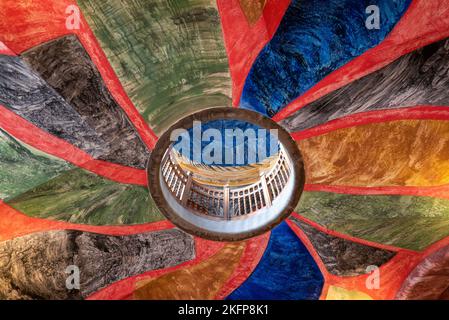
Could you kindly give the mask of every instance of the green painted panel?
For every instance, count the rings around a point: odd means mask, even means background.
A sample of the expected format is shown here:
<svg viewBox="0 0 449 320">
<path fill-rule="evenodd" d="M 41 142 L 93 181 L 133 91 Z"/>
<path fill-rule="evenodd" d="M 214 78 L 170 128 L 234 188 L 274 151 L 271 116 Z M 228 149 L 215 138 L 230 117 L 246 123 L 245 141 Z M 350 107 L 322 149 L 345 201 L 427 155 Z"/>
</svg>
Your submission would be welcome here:
<svg viewBox="0 0 449 320">
<path fill-rule="evenodd" d="M 128 1 L 112 0 L 108 1 L 86 0 L 77 0 L 81 9 L 130 98 L 155 132 L 159 134 L 171 124 L 183 116 L 208 107 L 231 105 L 231 82 L 227 57 L 224 44 L 219 15 L 214 0 L 138 0 Z"/>
<path fill-rule="evenodd" d="M 375 242 L 416 250 L 421 250 L 433 243 L 449 235 L 449 200 L 426 197 L 378 195 L 368 196 L 339 194 L 320 192 L 305 192 L 296 208 L 296 212 L 330 229 Z"/>
<path fill-rule="evenodd" d="M 164 219 L 149 195 L 147 189 L 139 186 L 123 184 L 108 180 L 82 169 L 77 168 L 67 172 L 20 195 L 8 201 L 9 205 L 32 217 L 46 218 L 76 223 L 95 225 L 111 225 L 134 224 L 159 221 Z"/>
<path fill-rule="evenodd" d="M 60 173 L 73 168 L 70 164 L 64 161 L 43 153 L 17 140 L 4 131 L 0 129 L 0 199 L 5 199 L 13 197 L 46 181 L 56 176 Z"/>
</svg>

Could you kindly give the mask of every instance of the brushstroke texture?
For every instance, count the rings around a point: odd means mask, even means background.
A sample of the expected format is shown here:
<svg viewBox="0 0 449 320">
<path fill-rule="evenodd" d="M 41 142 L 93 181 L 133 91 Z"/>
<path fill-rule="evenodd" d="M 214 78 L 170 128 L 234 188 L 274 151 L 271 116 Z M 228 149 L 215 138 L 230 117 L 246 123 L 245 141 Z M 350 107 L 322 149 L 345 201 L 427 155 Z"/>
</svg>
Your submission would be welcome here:
<svg viewBox="0 0 449 320">
<path fill-rule="evenodd" d="M 226 299 L 233 300 L 314 300 L 320 297 L 324 279 L 318 267 L 310 254 L 294 233 L 284 221 L 272 231 L 271 237 L 266 250 L 260 262 L 254 271 L 246 281 L 230 295 Z"/>
<path fill-rule="evenodd" d="M 273 117 L 277 121 L 284 119 L 291 115 L 301 108 L 322 97 L 354 81 L 372 73 L 390 64 L 402 56 L 433 43 L 449 37 L 449 17 L 447 8 L 443 8 L 441 0 L 413 0 L 404 15 L 394 28 L 380 44 L 364 53 L 330 74 L 323 79 L 304 94 L 300 96 L 283 109 Z"/>
<path fill-rule="evenodd" d="M 82 299 L 102 288 L 119 280 L 148 271 L 174 266 L 195 258 L 194 239 L 182 231 L 174 229 L 143 234 L 127 236 L 110 236 L 71 230 L 43 232 L 29 235 L 0 243 L 0 299 Z M 80 272 L 80 290 L 69 290 L 66 286 L 66 280 L 70 273 L 65 273 L 66 267 L 76 265 Z"/>
<path fill-rule="evenodd" d="M 51 179 L 61 173 L 74 168 L 66 162 L 47 155 L 15 139 L 6 132 L 0 129 L 0 199 L 3 199 L 16 196 Z"/>
<path fill-rule="evenodd" d="M 230 277 L 237 266 L 245 248 L 245 242 L 228 244 L 222 249 L 210 258 L 196 265 L 172 272 L 158 278 L 147 281 L 142 281 L 137 284 L 137 288 L 133 294 L 133 298 L 139 300 L 209 300 L 213 299 L 221 288 Z"/>
<path fill-rule="evenodd" d="M 67 35 L 72 34 L 76 35 L 89 55 L 98 70 L 102 76 L 112 96 L 126 113 L 129 118 L 132 122 L 146 146 L 152 150 L 156 142 L 157 138 L 143 119 L 126 94 L 118 78 L 105 55 L 92 31 L 85 20 L 83 15 L 81 15 L 80 28 L 68 30 L 66 26 L 68 16 L 67 9 L 71 6 L 76 5 L 76 0 L 58 0 L 22 1 L 19 6 L 17 0 L 3 0 L 0 4 L 0 41 L 3 41 L 13 52 L 20 54 L 27 50 L 42 44 Z"/>
<path fill-rule="evenodd" d="M 328 290 L 328 292 L 326 296 L 326 300 L 373 300 L 370 296 L 363 292 L 354 290 L 349 290 L 339 287 L 334 286 L 330 286 Z"/>
<path fill-rule="evenodd" d="M 100 3 L 94 0 L 79 0 L 78 2 L 89 24 L 96 36 L 129 96 L 143 116 L 157 134 L 161 133 L 171 124 L 185 115 L 210 107 L 230 105 L 231 83 L 218 13 L 214 0 L 186 0 L 180 1 L 150 0 L 136 0 L 123 5 L 122 1 L 116 0 Z"/>
<path fill-rule="evenodd" d="M 149 152 L 144 145 L 124 112 L 112 97 L 98 71 L 85 50 L 75 35 L 69 35 L 40 45 L 22 53 L 22 58 L 59 94 L 78 112 L 88 125 L 92 127 L 96 132 L 106 143 L 108 152 L 98 159 L 114 162 L 119 164 L 137 167 L 143 169 L 149 156 Z"/>
<path fill-rule="evenodd" d="M 318 230 L 294 217 L 289 219 L 294 222 L 305 233 L 312 243 L 315 249 L 329 272 L 338 276 L 355 276 L 367 273 L 367 267 L 373 265 L 380 266 L 384 264 L 394 257 L 395 253 L 393 252 L 364 245 L 344 239 L 329 235 Z"/>
<path fill-rule="evenodd" d="M 229 67 L 232 79 L 232 105 L 235 107 L 239 106 L 244 84 L 250 70 L 253 64 L 260 52 L 271 39 L 283 17 L 290 3 L 290 0 L 269 0 L 265 1 L 264 7 L 260 14 L 260 16 L 254 24 L 250 24 L 244 11 L 244 7 L 239 0 L 217 0 L 217 4 L 224 36 L 224 40 L 229 62 Z M 249 6 L 262 1 L 245 0 L 245 3 Z"/>
<path fill-rule="evenodd" d="M 78 223 L 94 225 L 109 225 L 138 224 L 163 220 L 164 218 L 151 198 L 147 189 L 139 186 L 116 183 L 81 169 L 77 168 L 66 172 L 24 193 L 6 200 L 7 204 L 29 216 Z"/>
<path fill-rule="evenodd" d="M 413 186 L 424 187 L 437 186 L 449 184 L 449 121 L 427 120 L 404 120 L 384 123 L 376 123 L 338 130 L 297 142 L 303 155 L 306 171 L 306 183 L 314 184 L 373 187 L 378 186 Z"/>
<path fill-rule="evenodd" d="M 94 129 L 88 125 L 74 109 L 61 97 L 20 58 L 13 56 L 0 55 L 0 103 L 20 116 L 46 131 L 71 143 L 95 157 L 100 156 L 108 151 L 104 149 L 105 144 L 103 140 L 99 138 Z"/>
<path fill-rule="evenodd" d="M 347 85 L 305 106 L 281 122 L 290 132 L 294 132 L 306 129 L 352 114 L 374 110 L 395 109 L 422 105 L 437 106 L 449 106 L 449 94 L 447 89 L 449 85 L 449 40 L 446 39 L 429 45 L 399 58 L 387 66 Z"/>
<path fill-rule="evenodd" d="M 247 20 L 250 25 L 254 25 L 261 17 L 263 13 L 264 8 L 268 0 L 239 0 L 239 3 L 241 8 L 244 13 Z"/>
<path fill-rule="evenodd" d="M 379 243 L 415 250 L 421 250 L 433 243 L 449 235 L 449 200 L 426 197 L 402 196 L 370 196 L 350 195 L 320 192 L 304 192 L 295 211 L 299 214 L 312 220 L 327 228 L 359 238 Z"/>
<path fill-rule="evenodd" d="M 332 72 L 381 42 L 393 28 L 402 16 L 410 4 L 410 0 L 300 0 L 293 0 L 273 38 L 260 53 L 251 70 L 244 87 L 241 102 L 242 107 L 260 112 L 269 116 L 273 115 L 306 91 L 319 81 Z M 377 5 L 380 11 L 381 21 L 379 30 L 370 30 L 366 28 L 365 22 L 369 15 L 365 11 L 369 5 Z"/>
<path fill-rule="evenodd" d="M 395 299 L 402 300 L 449 300 L 449 246 L 446 246 L 423 259 L 419 264 L 410 274 L 404 282 L 401 288 L 397 294 Z"/>
</svg>

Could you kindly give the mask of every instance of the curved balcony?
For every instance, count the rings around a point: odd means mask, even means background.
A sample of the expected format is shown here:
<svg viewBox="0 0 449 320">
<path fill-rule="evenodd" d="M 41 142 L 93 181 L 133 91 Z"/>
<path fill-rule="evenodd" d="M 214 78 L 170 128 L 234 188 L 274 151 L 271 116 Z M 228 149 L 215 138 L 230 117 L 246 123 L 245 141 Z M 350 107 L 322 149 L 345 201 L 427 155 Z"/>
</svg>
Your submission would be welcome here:
<svg viewBox="0 0 449 320">
<path fill-rule="evenodd" d="M 272 202 L 281 195 L 291 177 L 291 167 L 290 162 L 281 144 L 276 156 L 267 159 L 260 164 L 248 166 L 225 167 L 221 166 L 211 166 L 195 163 L 182 157 L 172 148 L 168 150 L 163 159 L 161 170 L 163 180 L 174 199 L 182 206 L 195 214 L 214 220 L 234 220 L 243 219 L 255 214 L 261 210 L 272 206 Z M 234 177 L 240 184 L 236 184 L 219 178 L 223 176 Z M 214 181 L 210 178 L 214 176 L 218 178 Z"/>
</svg>

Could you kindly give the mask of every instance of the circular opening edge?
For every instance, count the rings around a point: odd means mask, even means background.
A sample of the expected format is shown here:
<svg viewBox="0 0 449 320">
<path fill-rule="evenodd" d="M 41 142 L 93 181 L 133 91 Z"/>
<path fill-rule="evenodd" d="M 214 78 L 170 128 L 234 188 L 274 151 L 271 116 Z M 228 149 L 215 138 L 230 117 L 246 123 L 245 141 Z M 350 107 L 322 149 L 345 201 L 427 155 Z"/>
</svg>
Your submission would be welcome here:
<svg viewBox="0 0 449 320">
<path fill-rule="evenodd" d="M 287 218 L 293 212 L 297 205 L 303 192 L 305 181 L 305 175 L 303 158 L 298 145 L 284 128 L 271 119 L 264 116 L 260 113 L 244 109 L 228 107 L 216 107 L 203 110 L 189 115 L 178 121 L 169 128 L 164 133 L 158 140 L 151 154 L 147 167 L 148 188 L 153 199 L 161 212 L 169 221 L 182 230 L 190 234 L 206 239 L 216 241 L 240 241 L 260 235 L 269 231 Z M 292 176 L 294 189 L 287 204 L 283 208 L 271 221 L 255 229 L 248 231 L 230 233 L 213 231 L 207 229 L 194 224 L 181 217 L 167 200 L 161 185 L 161 170 L 162 160 L 166 152 L 173 142 L 170 139 L 171 132 L 180 128 L 184 129 L 192 127 L 192 122 L 197 121 L 207 122 L 215 120 L 239 120 L 248 122 L 267 130 L 274 129 L 278 130 L 278 139 L 285 149 L 290 159 L 293 172 Z"/>
</svg>

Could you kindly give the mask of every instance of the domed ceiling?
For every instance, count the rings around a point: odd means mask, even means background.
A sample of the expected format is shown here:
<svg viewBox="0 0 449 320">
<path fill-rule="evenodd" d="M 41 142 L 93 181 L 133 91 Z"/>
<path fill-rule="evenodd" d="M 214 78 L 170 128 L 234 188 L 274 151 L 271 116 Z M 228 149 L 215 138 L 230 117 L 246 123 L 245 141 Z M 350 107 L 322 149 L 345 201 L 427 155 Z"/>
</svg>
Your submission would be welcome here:
<svg viewBox="0 0 449 320">
<path fill-rule="evenodd" d="M 0 1 L 0 298 L 5 299 L 323 299 L 449 299 L 449 94 L 449 5 L 443 0 L 165 0 L 101 1 L 89 0 Z M 165 218 L 148 192 L 147 163 L 159 137 L 175 122 L 195 112 L 221 106 L 253 110 L 276 121 L 288 131 L 302 153 L 305 169 L 305 188 L 294 214 L 269 232 L 240 242 L 209 241 L 182 231 Z M 67 267 L 76 265 L 82 278 L 78 288 L 66 288 Z"/>
</svg>

